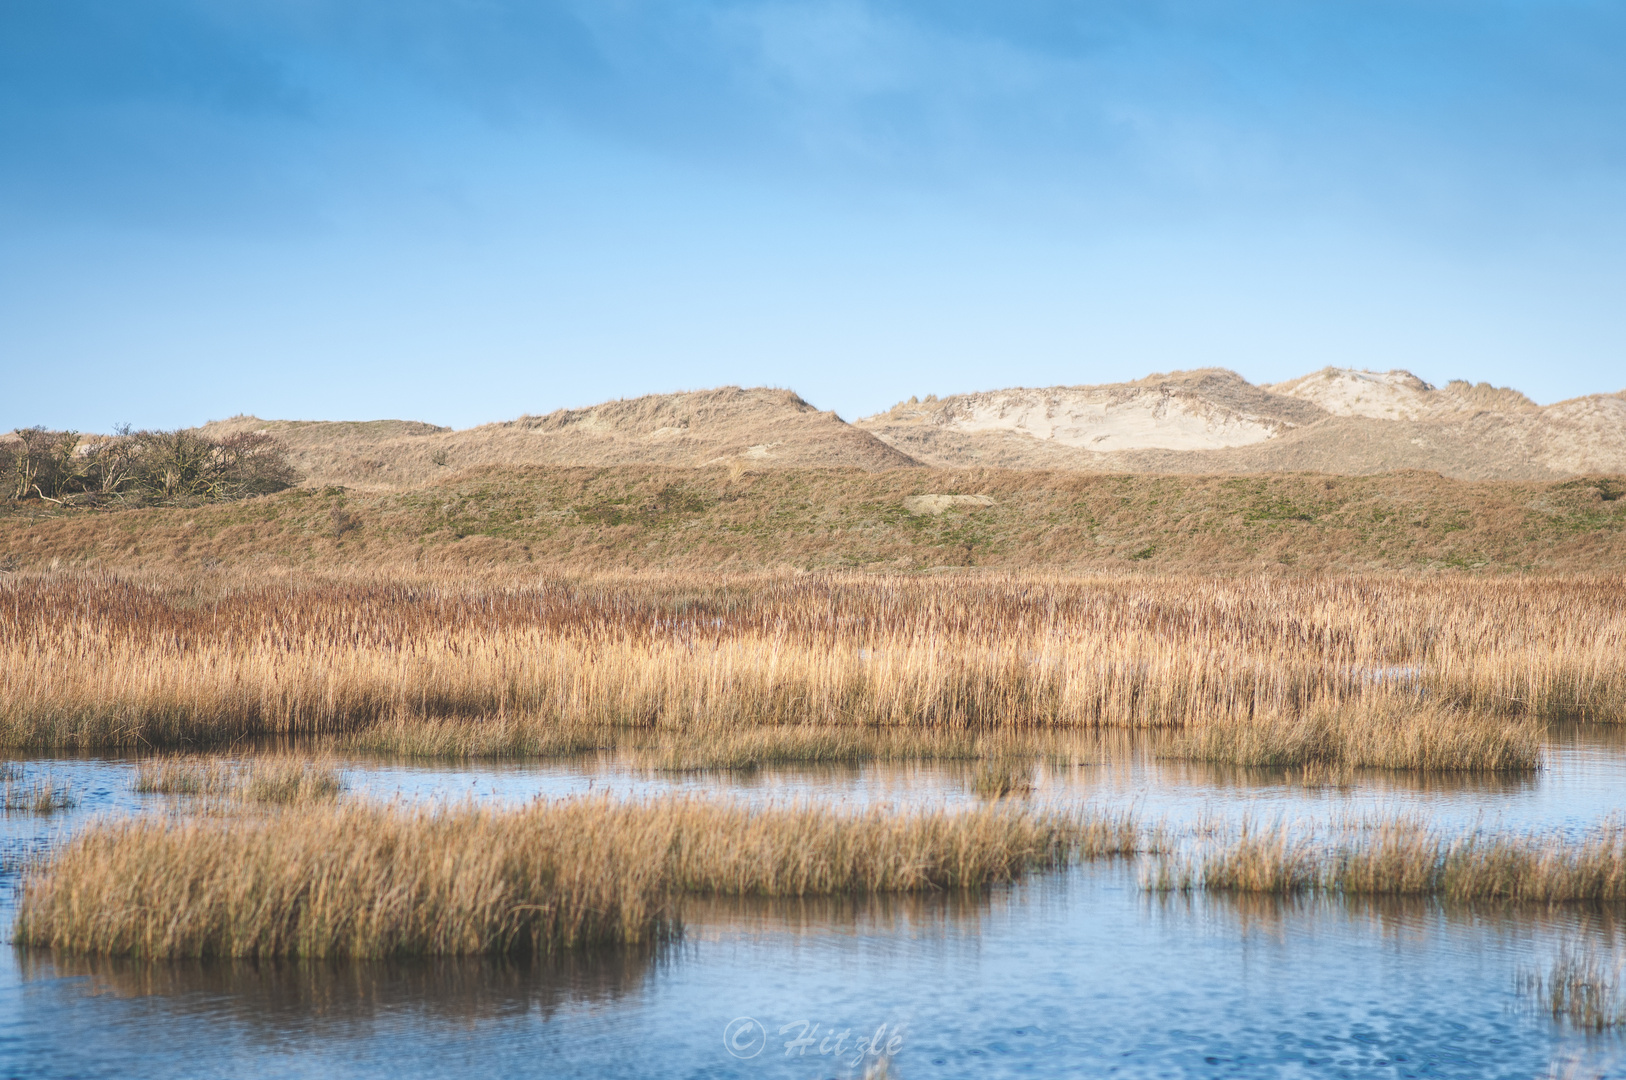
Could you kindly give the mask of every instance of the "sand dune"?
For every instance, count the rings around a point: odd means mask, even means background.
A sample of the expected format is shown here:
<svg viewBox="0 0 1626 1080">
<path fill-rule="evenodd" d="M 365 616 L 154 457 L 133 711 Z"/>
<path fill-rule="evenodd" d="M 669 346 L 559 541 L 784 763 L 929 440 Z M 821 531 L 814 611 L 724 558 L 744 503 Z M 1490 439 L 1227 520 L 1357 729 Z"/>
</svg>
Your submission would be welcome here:
<svg viewBox="0 0 1626 1080">
<path fill-rule="evenodd" d="M 1437 388 L 1405 371 L 1373 372 L 1331 368 L 1276 385 L 1254 386 L 1229 370 L 1205 369 L 1110 385 L 999 390 L 906 402 L 854 424 L 924 464 L 942 467 L 985 466 L 1131 472 L 1210 473 L 1301 471 L 1359 474 L 1421 468 L 1464 479 L 1541 479 L 1588 473 L 1626 471 L 1626 394 L 1596 395 L 1542 407 L 1515 390 L 1458 381 Z"/>
<path fill-rule="evenodd" d="M 247 416 L 205 425 L 208 432 L 268 431 L 285 441 L 307 485 L 386 491 L 417 487 L 463 471 L 492 465 L 797 467 L 822 466 L 877 470 L 916 466 L 1078 470 L 1141 473 L 1237 473 L 1299 471 L 1355 475 L 1419 468 L 1462 479 L 1544 480 L 1579 474 L 1626 472 L 1626 394 L 1593 395 L 1542 407 L 1513 389 L 1457 381 L 1437 388 L 1405 371 L 1375 372 L 1328 368 L 1290 381 L 1260 387 L 1225 369 L 1199 369 L 1111 385 L 1003 389 L 910 401 L 850 424 L 785 390 L 733 387 L 626 399 L 458 430 L 409 421 L 335 422 L 269 421 Z"/>
</svg>

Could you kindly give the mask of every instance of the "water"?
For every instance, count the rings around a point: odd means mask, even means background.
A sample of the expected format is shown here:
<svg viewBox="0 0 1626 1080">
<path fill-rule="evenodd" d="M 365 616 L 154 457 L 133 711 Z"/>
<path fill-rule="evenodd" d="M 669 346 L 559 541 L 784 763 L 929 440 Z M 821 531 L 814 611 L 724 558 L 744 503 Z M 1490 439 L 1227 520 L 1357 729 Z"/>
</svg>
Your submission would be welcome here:
<svg viewBox="0 0 1626 1080">
<path fill-rule="evenodd" d="M 653 950 L 531 963 L 470 960 L 398 964 L 145 964 L 0 948 L 0 1074 L 50 1077 L 383 1076 L 859 1077 L 886 1056 L 890 1077 L 1055 1076 L 1516 1077 L 1626 1073 L 1626 1040 L 1581 1035 L 1552 1020 L 1517 989 L 1520 972 L 1543 969 L 1560 941 L 1579 937 L 1615 949 L 1626 936 L 1609 911 L 1512 912 L 1405 903 L 1152 896 L 1140 890 L 1134 865 L 1106 861 L 976 894 L 807 901 L 688 901 L 683 939 Z M 1393 775 L 1358 775 L 1350 788 L 1307 787 L 1283 773 L 1203 768 L 1158 761 L 1152 743 L 1124 739 L 1080 746 L 1081 765 L 1036 767 L 1039 799 L 1112 807 L 1130 805 L 1180 827 L 1207 817 L 1323 819 L 1364 812 L 1417 812 L 1444 823 L 1575 832 L 1617 811 L 1626 788 L 1626 746 L 1613 731 L 1573 729 L 1554 735 L 1545 771 L 1526 780 L 1409 783 Z M 683 789 L 745 798 L 940 804 L 969 800 L 970 768 L 957 765 L 765 770 L 752 774 L 657 774 L 604 757 L 541 765 L 416 766 L 356 760 L 346 764 L 351 789 L 370 796 L 511 802 L 597 790 L 629 795 Z M 133 760 L 59 759 L 23 762 L 28 779 L 49 775 L 76 788 L 79 808 L 48 817 L 11 813 L 0 822 L 0 841 L 9 858 L 51 844 L 100 812 L 166 812 L 172 800 L 132 793 Z M 9 925 L 17 874 L 10 859 L 0 882 L 0 917 Z"/>
</svg>

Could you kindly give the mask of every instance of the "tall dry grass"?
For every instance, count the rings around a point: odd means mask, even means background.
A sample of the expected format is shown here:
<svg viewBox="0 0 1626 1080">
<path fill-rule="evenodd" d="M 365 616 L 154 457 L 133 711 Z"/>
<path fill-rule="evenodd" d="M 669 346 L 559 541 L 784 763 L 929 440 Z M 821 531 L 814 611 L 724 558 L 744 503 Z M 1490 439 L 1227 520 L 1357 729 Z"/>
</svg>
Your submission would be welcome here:
<svg viewBox="0 0 1626 1080">
<path fill-rule="evenodd" d="M 178 795 L 219 795 L 254 802 L 287 804 L 328 800 L 337 797 L 343 789 L 343 781 L 336 767 L 329 761 L 313 761 L 297 756 L 265 755 L 240 763 L 204 755 L 164 757 L 145 762 L 139 767 L 132 787 L 136 792 Z"/>
<path fill-rule="evenodd" d="M 8 777 L 0 788 L 0 812 L 9 813 L 17 812 L 46 815 L 74 808 L 78 805 L 78 794 L 70 787 L 48 776 L 47 778 L 26 783 Z"/>
<path fill-rule="evenodd" d="M 534 804 L 521 810 L 365 804 L 296 807 L 257 818 L 125 819 L 90 825 L 24 881 L 14 931 L 16 942 L 74 952 L 155 957 L 383 956 L 543 952 L 657 940 L 675 930 L 672 901 L 679 893 L 790 896 L 975 887 L 1074 857 L 1134 851 L 1141 832 L 1131 817 L 1036 812 L 1003 805 L 960 812 L 875 810 L 846 813 L 806 806 L 750 807 L 682 798 L 627 803 L 593 798 Z"/>
<path fill-rule="evenodd" d="M 1544 999 L 1553 1019 L 1566 1019 L 1582 1030 L 1599 1032 L 1626 1024 L 1626 999 L 1622 992 L 1622 972 L 1626 964 L 1619 955 L 1605 956 L 1579 942 L 1565 941 L 1545 976 L 1532 973 L 1521 978 L 1521 988 L 1527 995 Z"/>
<path fill-rule="evenodd" d="M 1321 703 L 1297 712 L 1271 710 L 1243 718 L 1230 713 L 1195 722 L 1166 749 L 1170 757 L 1229 764 L 1270 767 L 1419 769 L 1491 772 L 1533 770 L 1541 762 L 1541 728 L 1535 716 L 1475 715 L 1459 707 L 1437 704 L 1404 692 L 1379 692 L 1341 703 Z"/>
<path fill-rule="evenodd" d="M 1452 836 L 1410 820 L 1394 819 L 1351 829 L 1331 839 L 1285 825 L 1264 830 L 1247 823 L 1234 835 L 1197 853 L 1169 859 L 1148 876 L 1147 884 L 1154 889 L 1200 888 L 1218 892 L 1291 894 L 1301 892 L 1323 892 L 1348 896 L 1433 897 L 1455 902 L 1490 901 L 1545 904 L 1582 902 L 1617 903 L 1626 899 L 1626 825 L 1614 821 L 1600 826 L 1578 840 L 1557 836 L 1508 835 L 1471 831 Z"/>
<path fill-rule="evenodd" d="M 460 752 L 532 752 L 592 745 L 606 728 L 716 734 L 763 726 L 835 726 L 953 730 L 1112 726 L 1190 728 L 1192 755 L 1276 761 L 1330 754 L 1376 764 L 1487 768 L 1527 765 L 1531 735 L 1508 722 L 1566 716 L 1618 722 L 1626 716 L 1626 593 L 1615 580 L 1565 581 L 1370 579 L 1085 581 L 1032 575 L 968 580 L 785 575 L 728 583 L 694 573 L 615 581 L 545 581 L 525 588 L 451 588 L 320 582 L 295 590 L 257 586 L 205 597 L 81 575 L 0 583 L 0 742 L 16 747 L 213 746 L 272 736 L 330 735 Z M 1344 715 L 1385 717 L 1383 741 L 1357 733 L 1359 722 L 1302 727 L 1299 721 Z"/>
</svg>

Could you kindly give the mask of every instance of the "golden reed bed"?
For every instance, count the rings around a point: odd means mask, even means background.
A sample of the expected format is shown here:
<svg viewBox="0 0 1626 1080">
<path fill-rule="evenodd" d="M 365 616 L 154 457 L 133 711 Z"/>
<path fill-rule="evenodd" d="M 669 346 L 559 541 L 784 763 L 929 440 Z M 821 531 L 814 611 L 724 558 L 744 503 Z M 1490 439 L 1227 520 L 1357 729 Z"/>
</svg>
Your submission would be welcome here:
<svg viewBox="0 0 1626 1080">
<path fill-rule="evenodd" d="M 1316 892 L 1352 896 L 1420 896 L 1459 902 L 1498 901 L 1517 903 L 1619 903 L 1626 900 L 1626 826 L 1615 820 L 1601 824 L 1579 839 L 1551 836 L 1466 832 L 1450 835 L 1411 819 L 1371 822 L 1330 837 L 1284 825 L 1262 829 L 1249 824 L 1205 850 L 1165 859 L 1145 882 L 1154 891 L 1203 889 L 1211 892 L 1285 894 Z"/>
<path fill-rule="evenodd" d="M 460 954 L 535 954 L 659 939 L 675 929 L 672 900 L 682 894 L 804 896 L 978 887 L 1071 859 L 1134 852 L 1142 833 L 1131 816 L 1041 812 L 1004 804 L 960 811 L 876 809 L 852 813 L 808 806 L 749 807 L 688 797 L 623 803 L 606 798 L 578 798 L 517 809 L 309 803 L 257 817 L 130 818 L 91 824 L 25 879 L 14 929 L 15 942 L 71 952 L 158 957 L 371 957 Z"/>
<path fill-rule="evenodd" d="M 92 576 L 55 575 L 0 583 L 0 743 L 13 747 L 209 747 L 268 737 L 339 736 L 380 749 L 434 753 L 536 753 L 592 747 L 614 731 L 723 740 L 748 731 L 835 728 L 950 733 L 1116 726 L 1183 729 L 1183 755 L 1264 764 L 1328 760 L 1352 764 L 1496 769 L 1534 765 L 1538 720 L 1562 716 L 1618 723 L 1626 714 L 1626 589 L 1621 581 L 1400 578 L 1082 580 L 1032 575 L 978 578 L 771 576 L 726 582 L 701 574 L 671 574 L 629 579 L 549 580 L 508 588 L 315 581 L 297 589 L 252 585 L 207 595 Z"/>
</svg>

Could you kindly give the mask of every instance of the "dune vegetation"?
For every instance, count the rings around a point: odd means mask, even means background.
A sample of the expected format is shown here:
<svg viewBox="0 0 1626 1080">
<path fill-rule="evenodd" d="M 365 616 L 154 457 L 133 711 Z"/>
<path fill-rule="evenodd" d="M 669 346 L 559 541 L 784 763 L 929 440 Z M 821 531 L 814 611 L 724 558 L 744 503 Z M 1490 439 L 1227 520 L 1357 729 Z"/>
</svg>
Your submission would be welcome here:
<svg viewBox="0 0 1626 1080">
<path fill-rule="evenodd" d="M 374 957 L 471 954 L 538 954 L 660 940 L 679 929 L 672 901 L 685 894 L 786 897 L 975 888 L 1079 857 L 1099 857 L 1136 851 L 1142 832 L 1131 816 L 1036 811 L 1004 803 L 960 811 L 875 809 L 847 812 L 804 805 L 753 807 L 684 797 L 626 802 L 596 797 L 537 803 L 518 809 L 341 802 L 304 804 L 255 815 L 120 819 L 91 824 L 33 869 L 23 884 L 14 930 L 17 943 L 82 953 L 159 957 Z"/>
<path fill-rule="evenodd" d="M 514 588 L 451 588 L 324 580 L 294 590 L 255 584 L 210 594 L 145 587 L 98 575 L 50 575 L 0 583 L 0 743 L 13 748 L 217 748 L 254 740 L 323 737 L 349 748 L 448 756 L 561 753 L 599 748 L 632 738 L 674 767 L 919 756 L 986 757 L 990 736 L 1110 728 L 1160 728 L 1180 733 L 1173 754 L 1243 764 L 1497 770 L 1534 768 L 1540 722 L 1561 716 L 1617 723 L 1626 717 L 1626 594 L 1613 579 L 1485 582 L 1446 579 L 1096 580 L 1020 575 L 983 579 L 774 576 L 727 582 L 701 575 L 546 580 Z"/>
<path fill-rule="evenodd" d="M 0 502 L 0 571 L 93 570 L 152 580 L 175 574 L 277 581 L 368 570 L 391 577 L 512 581 L 515 575 L 648 572 L 750 573 L 768 571 L 961 572 L 1275 574 L 1466 572 L 1489 574 L 1626 573 L 1626 477 L 1595 476 L 1527 482 L 1459 481 L 1420 471 L 1358 477 L 1287 472 L 1245 476 L 1111 475 L 1063 470 L 747 468 L 684 468 L 650 465 L 445 468 L 424 485 L 400 491 L 304 486 L 251 499 L 109 511 L 40 501 Z"/>
</svg>

